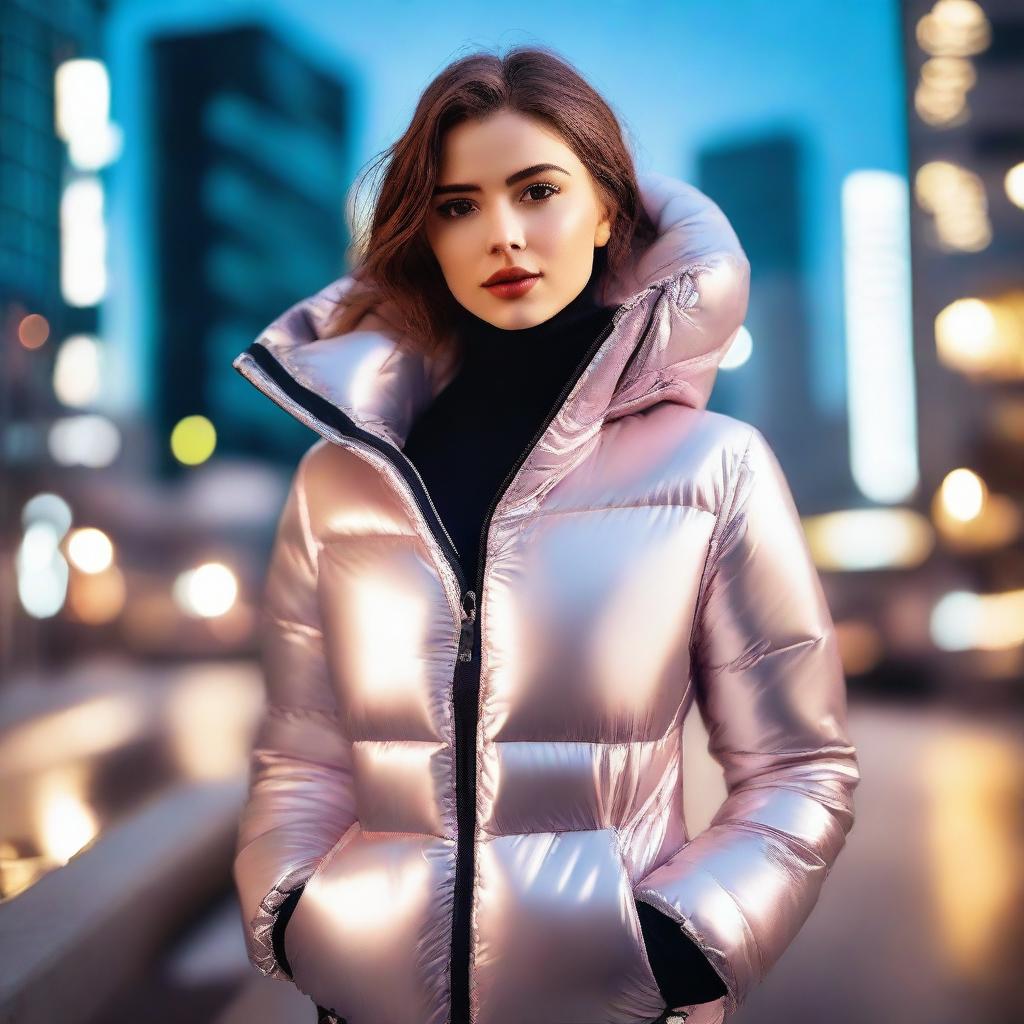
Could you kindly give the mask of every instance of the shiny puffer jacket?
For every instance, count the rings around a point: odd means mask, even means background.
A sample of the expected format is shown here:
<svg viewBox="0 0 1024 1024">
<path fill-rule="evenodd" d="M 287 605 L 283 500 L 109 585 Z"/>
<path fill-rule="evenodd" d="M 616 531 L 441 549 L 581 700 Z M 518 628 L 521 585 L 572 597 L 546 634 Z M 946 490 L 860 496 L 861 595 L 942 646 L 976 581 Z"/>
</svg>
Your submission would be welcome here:
<svg viewBox="0 0 1024 1024">
<path fill-rule="evenodd" d="M 501 487 L 484 522 L 477 579 L 465 579 L 454 546 L 402 444 L 414 418 L 451 378 L 452 366 L 403 344 L 395 313 L 380 303 L 343 335 L 322 337 L 325 321 L 355 285 L 346 275 L 282 313 L 233 364 L 257 388 L 321 436 L 298 463 L 278 526 L 264 594 L 263 658 L 268 704 L 253 751 L 249 797 L 240 824 L 234 869 L 250 959 L 263 974 L 288 980 L 272 942 L 276 915 L 290 892 L 304 886 L 283 936 L 292 979 L 300 990 L 350 1024 L 642 1024 L 666 1012 L 642 937 L 634 897 L 668 915 L 708 958 L 728 992 L 717 1001 L 676 1008 L 689 1024 L 726 1020 L 779 958 L 806 920 L 852 825 L 859 764 L 846 727 L 846 691 L 833 622 L 782 469 L 763 435 L 749 424 L 705 408 L 719 363 L 747 313 L 750 268 L 732 228 L 715 203 L 685 182 L 650 172 L 640 177 L 641 198 L 658 231 L 605 286 L 602 299 L 618 306 Z M 695 702 L 729 792 L 708 828 L 691 836 L 681 802 L 683 723 Z"/>
</svg>

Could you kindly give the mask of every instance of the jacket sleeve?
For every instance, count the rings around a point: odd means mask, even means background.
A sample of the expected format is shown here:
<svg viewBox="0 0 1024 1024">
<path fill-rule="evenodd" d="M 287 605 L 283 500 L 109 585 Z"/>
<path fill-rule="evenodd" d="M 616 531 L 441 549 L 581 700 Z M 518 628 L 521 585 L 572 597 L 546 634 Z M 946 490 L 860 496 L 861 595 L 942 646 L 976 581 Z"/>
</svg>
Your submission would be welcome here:
<svg viewBox="0 0 1024 1024">
<path fill-rule="evenodd" d="M 695 697 L 708 730 L 710 752 L 724 769 L 727 796 L 708 827 L 635 885 L 635 895 L 671 916 L 699 947 L 726 984 L 725 1014 L 733 1013 L 784 952 L 809 915 L 854 820 L 853 792 L 860 778 L 855 749 L 847 735 L 845 683 L 833 623 L 790 490 L 775 456 L 761 433 L 755 427 L 729 480 L 713 534 L 698 602 L 694 640 Z"/>
<path fill-rule="evenodd" d="M 325 659 L 323 634 L 317 596 L 317 546 L 310 530 L 304 483 L 309 451 L 296 469 L 276 532 L 264 590 L 261 614 L 261 658 L 266 696 L 265 708 L 251 754 L 248 798 L 240 817 L 233 872 L 243 917 L 249 959 L 263 974 L 286 980 L 290 977 L 274 954 L 275 919 L 289 893 L 303 885 L 316 866 L 355 820 L 351 748 L 343 733 Z"/>
</svg>

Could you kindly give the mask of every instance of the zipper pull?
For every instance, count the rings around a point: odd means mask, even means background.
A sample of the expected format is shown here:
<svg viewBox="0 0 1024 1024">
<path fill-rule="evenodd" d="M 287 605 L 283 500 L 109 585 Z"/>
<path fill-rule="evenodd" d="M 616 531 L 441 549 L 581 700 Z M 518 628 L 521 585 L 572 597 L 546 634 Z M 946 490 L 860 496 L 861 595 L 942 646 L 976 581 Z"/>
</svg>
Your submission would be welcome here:
<svg viewBox="0 0 1024 1024">
<path fill-rule="evenodd" d="M 464 614 L 462 620 L 458 656 L 459 662 L 467 662 L 471 660 L 473 635 L 476 616 L 476 596 L 474 590 L 467 590 L 464 596 L 463 602 Z M 466 613 L 466 598 L 469 602 L 469 609 Z"/>
</svg>

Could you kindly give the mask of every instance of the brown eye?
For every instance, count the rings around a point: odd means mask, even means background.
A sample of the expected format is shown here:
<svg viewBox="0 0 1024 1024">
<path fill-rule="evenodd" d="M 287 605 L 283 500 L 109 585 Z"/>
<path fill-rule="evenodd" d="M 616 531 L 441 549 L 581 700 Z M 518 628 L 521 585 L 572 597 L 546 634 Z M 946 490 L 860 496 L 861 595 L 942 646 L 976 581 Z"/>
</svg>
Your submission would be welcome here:
<svg viewBox="0 0 1024 1024">
<path fill-rule="evenodd" d="M 539 202 L 547 199 L 551 194 L 555 194 L 560 191 L 556 186 L 546 183 L 534 183 L 527 187 L 524 193 L 532 193 L 537 189 L 544 189 L 549 190 L 547 194 L 538 196 L 536 195 L 533 196 L 534 200 Z"/>
<path fill-rule="evenodd" d="M 465 214 L 463 213 L 455 213 L 454 215 L 450 212 L 456 208 L 468 205 L 472 205 L 469 200 L 463 199 L 459 199 L 444 203 L 437 207 L 438 214 L 447 219 L 457 219 Z"/>
</svg>

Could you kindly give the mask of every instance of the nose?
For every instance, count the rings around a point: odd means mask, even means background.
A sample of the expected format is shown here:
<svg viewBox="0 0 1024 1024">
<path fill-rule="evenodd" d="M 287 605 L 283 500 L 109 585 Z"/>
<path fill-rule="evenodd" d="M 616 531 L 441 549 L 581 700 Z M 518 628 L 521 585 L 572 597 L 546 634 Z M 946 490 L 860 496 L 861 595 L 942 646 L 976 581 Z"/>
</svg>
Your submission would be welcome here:
<svg viewBox="0 0 1024 1024">
<path fill-rule="evenodd" d="M 499 202 L 488 225 L 490 236 L 488 251 L 493 254 L 508 250 L 515 251 L 522 250 L 526 246 L 525 234 L 517 216 L 514 211 L 503 204 Z"/>
</svg>

